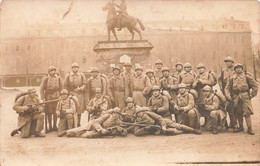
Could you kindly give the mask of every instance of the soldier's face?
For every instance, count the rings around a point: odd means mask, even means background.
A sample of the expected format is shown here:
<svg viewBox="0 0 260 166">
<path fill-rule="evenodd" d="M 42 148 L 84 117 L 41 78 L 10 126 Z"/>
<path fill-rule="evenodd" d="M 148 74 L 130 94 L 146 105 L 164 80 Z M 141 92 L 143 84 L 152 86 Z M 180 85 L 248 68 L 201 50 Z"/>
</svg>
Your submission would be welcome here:
<svg viewBox="0 0 260 166">
<path fill-rule="evenodd" d="M 136 70 L 136 73 L 138 76 L 142 74 L 142 70 Z"/>
<path fill-rule="evenodd" d="M 203 92 L 206 97 L 209 97 L 211 93 L 210 91 L 204 90 Z"/>
<path fill-rule="evenodd" d="M 129 102 L 128 104 L 127 102 L 127 107 L 130 108 L 132 108 L 134 105 L 134 103 Z"/>
<path fill-rule="evenodd" d="M 199 73 L 202 74 L 205 72 L 205 68 L 203 67 L 199 68 L 198 69 Z"/>
<path fill-rule="evenodd" d="M 153 93 L 153 94 L 156 98 L 160 93 L 160 91 L 158 90 L 154 90 Z"/>
<path fill-rule="evenodd" d="M 114 69 L 113 72 L 116 76 L 117 75 L 120 73 L 120 70 L 116 69 Z"/>
<path fill-rule="evenodd" d="M 77 73 L 79 69 L 78 67 L 73 67 L 72 70 L 74 73 Z"/>
<path fill-rule="evenodd" d="M 177 71 L 181 71 L 183 68 L 183 66 L 181 65 L 177 65 L 176 68 Z"/>
<path fill-rule="evenodd" d="M 98 75 L 98 72 L 92 72 L 92 75 L 95 79 Z"/>
<path fill-rule="evenodd" d="M 68 96 L 67 94 L 62 94 L 61 97 L 61 99 L 65 100 Z"/>
<path fill-rule="evenodd" d="M 55 75 L 56 71 L 57 70 L 52 70 L 48 73 L 52 76 Z"/>
<path fill-rule="evenodd" d="M 186 67 L 183 69 L 187 72 L 191 71 L 191 67 Z"/>
<path fill-rule="evenodd" d="M 99 98 L 101 97 L 101 93 L 100 92 L 96 92 L 96 97 Z"/>
<path fill-rule="evenodd" d="M 169 76 L 169 71 L 163 71 L 162 74 L 163 72 L 163 76 Z"/>
<path fill-rule="evenodd" d="M 162 64 L 156 64 L 156 68 L 159 69 L 163 68 L 162 67 Z"/>
<path fill-rule="evenodd" d="M 227 67 L 230 68 L 233 66 L 233 62 L 231 61 L 227 61 L 225 62 Z"/>
<path fill-rule="evenodd" d="M 146 74 L 148 75 L 147 76 L 150 78 L 152 78 L 154 74 L 150 72 Z"/>
<path fill-rule="evenodd" d="M 179 93 L 182 94 L 186 92 L 186 88 L 179 88 Z"/>
<path fill-rule="evenodd" d="M 235 72 L 239 74 L 241 74 L 243 72 L 243 68 L 241 67 L 236 67 Z"/>
<path fill-rule="evenodd" d="M 127 65 L 126 67 L 125 65 L 125 70 L 129 72 L 130 71 L 132 67 Z"/>
</svg>

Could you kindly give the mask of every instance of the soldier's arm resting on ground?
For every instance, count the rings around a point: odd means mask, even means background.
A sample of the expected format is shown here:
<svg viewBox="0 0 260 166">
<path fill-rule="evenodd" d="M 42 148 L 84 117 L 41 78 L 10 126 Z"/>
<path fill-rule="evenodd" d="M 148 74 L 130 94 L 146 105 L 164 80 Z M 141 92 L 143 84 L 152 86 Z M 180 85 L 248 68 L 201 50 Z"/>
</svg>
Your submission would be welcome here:
<svg viewBox="0 0 260 166">
<path fill-rule="evenodd" d="M 28 110 L 29 108 L 30 107 L 26 106 L 21 105 L 24 103 L 25 97 L 26 96 L 24 96 L 20 97 L 14 104 L 13 109 L 14 110 L 18 113 L 22 113 Z"/>
<path fill-rule="evenodd" d="M 190 109 L 194 108 L 195 104 L 193 95 L 192 94 L 188 94 L 189 100 L 188 105 L 184 107 L 181 107 L 181 109 L 185 112 L 189 111 Z"/>
<path fill-rule="evenodd" d="M 214 96 L 213 99 L 213 104 L 211 105 L 205 105 L 205 110 L 211 112 L 209 111 L 217 110 L 219 107 L 220 102 L 217 96 Z"/>
<path fill-rule="evenodd" d="M 71 104 L 70 108 L 65 109 L 66 113 L 70 113 L 68 114 L 72 113 L 75 113 L 76 111 L 76 107 L 75 103 L 71 98 L 70 100 Z"/>
<path fill-rule="evenodd" d="M 250 94 L 250 98 L 252 98 L 256 96 L 257 96 L 258 90 L 258 84 L 254 79 L 254 78 L 250 76 L 246 76 L 248 80 L 249 86 L 251 89 Z"/>
<path fill-rule="evenodd" d="M 170 111 L 169 110 L 169 102 L 167 98 L 168 97 L 162 96 L 163 98 L 162 102 L 163 100 L 163 106 L 158 108 L 157 111 L 157 113 L 162 113 Z"/>
</svg>

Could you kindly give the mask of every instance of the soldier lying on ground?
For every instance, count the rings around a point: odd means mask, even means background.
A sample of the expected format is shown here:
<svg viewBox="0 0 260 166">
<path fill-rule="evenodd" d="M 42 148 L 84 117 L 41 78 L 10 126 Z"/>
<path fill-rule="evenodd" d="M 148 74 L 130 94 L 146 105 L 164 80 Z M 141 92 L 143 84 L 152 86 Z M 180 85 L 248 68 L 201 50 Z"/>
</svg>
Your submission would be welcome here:
<svg viewBox="0 0 260 166">
<path fill-rule="evenodd" d="M 22 131 L 21 132 L 20 136 L 23 138 L 27 138 L 31 135 L 35 135 L 35 137 L 45 137 L 45 134 L 41 133 L 44 123 L 44 118 L 43 107 L 40 105 L 35 105 L 40 103 L 40 100 L 37 94 L 35 89 L 28 89 L 28 94 L 20 97 L 15 103 L 13 107 L 14 110 L 19 114 L 18 121 L 18 126 L 17 130 L 13 130 L 16 132 L 12 132 L 11 136 L 12 136 L 18 133 L 18 131 Z"/>
<path fill-rule="evenodd" d="M 132 124 L 133 125 L 137 127 L 135 127 L 134 135 L 137 136 L 141 136 L 153 134 L 157 135 L 162 134 L 169 135 L 173 135 L 180 134 L 184 132 L 193 132 L 199 134 L 200 134 L 200 130 L 194 129 L 185 125 L 179 124 L 169 119 L 165 118 L 163 118 L 159 115 L 150 111 L 147 111 L 150 109 L 147 107 L 138 107 L 136 111 L 136 123 Z M 126 125 L 132 125 L 130 123 L 129 123 L 122 123 Z"/>
<path fill-rule="evenodd" d="M 123 114 L 121 113 L 119 108 L 117 106 L 116 108 L 109 110 L 103 115 L 97 119 L 92 120 L 90 121 L 84 126 L 69 130 L 66 132 L 68 137 L 75 137 L 92 138 L 96 138 L 104 136 L 116 136 L 114 135 L 123 136 L 127 136 L 127 130 L 119 126 L 122 124 L 122 120 L 121 119 Z"/>
</svg>

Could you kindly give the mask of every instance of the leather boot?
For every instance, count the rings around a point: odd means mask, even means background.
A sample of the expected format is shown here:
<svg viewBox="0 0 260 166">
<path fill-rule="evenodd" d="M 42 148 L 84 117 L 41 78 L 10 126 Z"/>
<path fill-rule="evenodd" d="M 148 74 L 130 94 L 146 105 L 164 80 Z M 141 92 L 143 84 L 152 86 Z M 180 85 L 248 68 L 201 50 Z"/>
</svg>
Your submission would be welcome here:
<svg viewBox="0 0 260 166">
<path fill-rule="evenodd" d="M 253 132 L 251 127 L 248 127 L 248 134 L 251 135 L 255 135 L 255 133 Z"/>
<path fill-rule="evenodd" d="M 235 134 L 236 133 L 244 131 L 244 128 L 243 127 L 239 127 L 239 128 L 235 130 Z"/>
</svg>

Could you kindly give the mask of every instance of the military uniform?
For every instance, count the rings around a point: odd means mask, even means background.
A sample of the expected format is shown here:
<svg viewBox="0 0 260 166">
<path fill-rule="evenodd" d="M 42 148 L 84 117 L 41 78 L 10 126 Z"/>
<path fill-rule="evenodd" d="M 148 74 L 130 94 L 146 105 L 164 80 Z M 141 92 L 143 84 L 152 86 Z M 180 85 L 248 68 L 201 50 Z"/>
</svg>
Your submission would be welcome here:
<svg viewBox="0 0 260 166">
<path fill-rule="evenodd" d="M 155 68 L 154 73 L 155 79 L 156 77 L 156 79 L 158 83 L 163 76 L 162 72 L 162 68 Z M 160 64 L 163 66 L 163 65 L 162 61 L 158 59 L 155 63 L 155 65 Z"/>
<path fill-rule="evenodd" d="M 207 98 L 206 96 L 203 103 L 205 104 L 205 108 L 204 110 L 200 110 L 204 116 L 205 117 L 209 118 L 209 119 L 206 124 L 206 129 L 209 130 L 213 130 L 213 133 L 216 134 L 217 134 L 217 125 L 224 126 L 226 122 L 226 112 L 220 109 L 220 101 L 218 97 L 213 93 L 211 93 Z M 203 91 L 207 90 L 213 92 L 212 88 L 208 86 L 205 86 L 203 89 Z"/>
<path fill-rule="evenodd" d="M 193 83 L 195 80 L 196 74 L 191 70 L 188 72 L 184 70 L 183 72 L 179 74 L 178 83 L 178 84 L 183 83 L 190 87 L 191 89 L 193 84 Z"/>
<path fill-rule="evenodd" d="M 121 127 L 119 127 L 122 123 L 123 122 L 119 119 L 115 119 L 115 117 L 110 113 L 110 109 L 109 111 L 97 119 L 92 120 L 90 121 L 84 126 L 70 130 L 67 131 L 67 136 L 72 137 L 79 136 L 77 137 L 94 138 L 105 136 L 108 135 L 114 135 L 127 136 L 127 131 Z M 116 130 L 112 131 L 113 132 L 109 132 L 106 130 L 112 127 L 116 127 Z"/>
<path fill-rule="evenodd" d="M 187 91 L 183 94 L 178 93 L 176 101 L 176 106 L 180 107 L 183 110 L 177 110 L 177 108 L 175 108 L 177 116 L 177 123 L 183 124 L 189 126 L 193 128 L 199 129 L 200 127 L 200 115 L 198 111 L 195 107 L 195 103 L 193 95 L 187 92 Z"/>
<path fill-rule="evenodd" d="M 154 112 L 160 115 L 164 118 L 166 118 L 171 119 L 171 115 L 169 111 L 169 102 L 167 98 L 167 97 L 164 96 L 160 94 L 158 96 L 154 96 L 154 95 L 150 98 L 148 102 L 148 106 L 152 108 L 152 109 L 155 108 Z"/>
<path fill-rule="evenodd" d="M 138 76 L 138 75 L 135 76 L 133 82 L 132 87 L 133 97 L 132 95 L 135 104 L 141 106 L 146 106 L 146 97 L 149 93 L 150 88 L 151 90 L 151 85 L 148 76 L 142 73 L 142 74 Z M 142 70 L 142 68 L 140 67 L 135 69 Z"/>
<path fill-rule="evenodd" d="M 95 97 L 92 99 L 90 101 L 87 106 L 87 109 L 90 114 L 90 120 L 99 118 L 102 114 L 102 112 L 105 112 L 108 108 L 108 101 L 105 97 L 101 96 L 100 98 Z"/>
<path fill-rule="evenodd" d="M 253 110 L 252 106 L 251 99 L 252 98 L 256 96 L 258 91 L 258 85 L 257 83 L 250 75 L 242 73 L 238 74 L 237 73 L 233 76 L 232 76 L 230 80 L 229 79 L 225 88 L 225 94 L 229 101 L 233 101 L 235 110 L 235 115 L 237 116 L 239 124 L 239 131 L 243 131 L 243 115 L 245 118 L 247 123 L 248 129 L 249 134 L 253 133 L 252 132 L 251 115 L 253 115 Z M 237 67 L 244 67 L 240 64 L 236 64 L 235 67 L 235 71 Z"/>
<path fill-rule="evenodd" d="M 40 132 L 42 131 L 44 123 L 44 118 L 43 107 L 39 105 L 38 105 L 36 109 L 35 110 L 34 108 L 32 112 L 29 112 L 28 107 L 27 105 L 31 105 L 35 104 L 40 103 L 40 99 L 36 96 L 32 97 L 28 95 L 27 95 L 20 97 L 15 103 L 13 107 L 13 109 L 19 114 L 18 119 L 18 128 L 20 128 L 21 132 L 20 136 L 23 138 L 26 138 L 30 136 L 30 135 L 41 136 L 42 136 Z M 31 89 L 27 91 L 31 93 L 35 93 L 36 91 L 37 90 Z"/>
<path fill-rule="evenodd" d="M 178 79 L 180 74 L 183 70 L 183 66 L 181 62 L 177 62 L 175 66 L 176 67 L 176 71 L 172 74 L 172 77 L 176 78 L 177 79 Z M 182 66 L 182 69 L 178 71 L 177 72 L 177 67 L 178 65 Z"/>
<path fill-rule="evenodd" d="M 71 129 L 75 127 L 77 127 L 77 123 L 76 106 L 74 101 L 69 96 L 65 99 L 62 99 L 58 102 L 56 111 L 59 116 L 60 114 L 60 119 L 58 127 L 58 135 L 59 137 L 63 136 L 65 132 L 64 131 Z M 63 91 L 60 93 L 64 93 L 68 95 L 67 90 Z"/>
<path fill-rule="evenodd" d="M 50 74 L 44 78 L 40 86 L 40 95 L 42 100 L 47 100 L 45 101 L 57 99 L 60 97 L 60 92 L 63 88 L 63 83 L 60 76 L 58 74 L 50 75 Z M 47 111 L 45 112 L 48 117 L 49 127 L 50 130 L 52 130 L 52 126 L 53 126 L 54 130 L 55 130 L 58 128 L 56 127 L 57 117 L 55 113 L 56 112 L 57 102 L 52 102 L 54 103 L 50 103 L 46 104 Z M 56 68 L 52 66 L 49 67 L 49 72 L 52 70 L 56 70 Z M 53 125 L 52 124 L 52 113 L 53 115 L 54 113 L 53 120 L 54 118 Z"/>
<path fill-rule="evenodd" d="M 127 89 L 127 83 L 124 77 L 123 77 L 119 74 L 115 75 L 115 73 L 112 78 L 109 79 L 109 96 L 112 98 L 114 98 L 115 107 L 119 107 L 122 110 L 125 106 L 125 101 Z M 116 69 L 120 71 L 121 70 L 117 67 L 112 70 L 114 70 Z"/>
<path fill-rule="evenodd" d="M 126 85 L 126 90 L 125 94 L 126 92 L 125 96 L 128 97 L 132 97 L 132 93 L 131 88 L 133 80 L 135 75 L 134 71 L 130 70 L 129 72 L 125 71 L 122 73 L 123 78 L 125 79 Z M 129 66 L 132 64 L 127 64 L 124 66 L 129 65 Z"/>
</svg>

